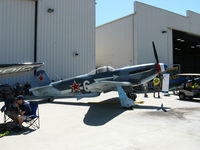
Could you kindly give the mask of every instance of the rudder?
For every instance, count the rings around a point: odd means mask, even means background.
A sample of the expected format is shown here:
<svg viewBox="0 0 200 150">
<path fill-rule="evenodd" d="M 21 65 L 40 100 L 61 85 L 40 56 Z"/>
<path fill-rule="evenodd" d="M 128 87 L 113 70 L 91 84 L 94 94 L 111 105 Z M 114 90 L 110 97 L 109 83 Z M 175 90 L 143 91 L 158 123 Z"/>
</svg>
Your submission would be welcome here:
<svg viewBox="0 0 200 150">
<path fill-rule="evenodd" d="M 48 76 L 44 70 L 40 70 L 38 71 L 37 71 L 34 77 L 34 79 L 31 84 L 33 88 L 34 87 L 38 87 L 42 86 L 49 85 L 51 82 Z"/>
</svg>

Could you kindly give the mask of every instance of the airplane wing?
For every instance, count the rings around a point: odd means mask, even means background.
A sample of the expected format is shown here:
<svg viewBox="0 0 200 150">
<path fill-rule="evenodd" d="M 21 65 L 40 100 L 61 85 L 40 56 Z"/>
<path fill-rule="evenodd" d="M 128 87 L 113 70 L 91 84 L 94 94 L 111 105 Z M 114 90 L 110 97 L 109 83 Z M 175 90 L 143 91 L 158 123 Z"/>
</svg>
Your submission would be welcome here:
<svg viewBox="0 0 200 150">
<path fill-rule="evenodd" d="M 8 77 L 13 76 L 20 75 L 31 72 L 32 71 L 42 66 L 44 64 L 42 63 L 23 63 L 21 64 L 1 64 L 0 67 L 0 78 L 4 77 Z"/>
<path fill-rule="evenodd" d="M 200 74 L 198 73 L 184 73 L 182 74 L 178 74 L 176 75 L 183 76 L 200 76 Z"/>
<path fill-rule="evenodd" d="M 98 81 L 96 82 L 95 82 L 87 86 L 88 91 L 94 91 L 92 92 L 97 91 L 102 91 L 102 89 L 106 89 L 115 88 L 119 86 L 131 86 L 133 85 L 129 82 L 125 82 L 113 81 Z"/>
<path fill-rule="evenodd" d="M 113 81 L 100 81 L 96 83 L 96 84 L 100 83 L 99 84 L 103 83 L 104 84 L 109 84 L 115 86 L 131 86 L 133 85 L 129 82 L 125 82 Z"/>
</svg>

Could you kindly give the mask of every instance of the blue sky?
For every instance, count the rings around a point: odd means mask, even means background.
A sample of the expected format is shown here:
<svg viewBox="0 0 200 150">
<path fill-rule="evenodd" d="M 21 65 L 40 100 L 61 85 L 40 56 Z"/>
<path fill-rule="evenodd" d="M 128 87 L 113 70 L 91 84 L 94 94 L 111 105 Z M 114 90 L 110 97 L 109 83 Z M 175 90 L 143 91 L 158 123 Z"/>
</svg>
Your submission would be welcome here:
<svg viewBox="0 0 200 150">
<path fill-rule="evenodd" d="M 130 14 L 134 12 L 133 5 L 133 3 L 135 0 L 96 0 L 96 26 L 98 26 L 100 25 L 111 21 L 122 17 Z M 137 0 L 137 1 L 141 2 L 158 7 L 164 9 L 174 12 L 179 14 L 186 15 L 186 10 L 190 10 L 200 13 L 200 0 Z"/>
</svg>

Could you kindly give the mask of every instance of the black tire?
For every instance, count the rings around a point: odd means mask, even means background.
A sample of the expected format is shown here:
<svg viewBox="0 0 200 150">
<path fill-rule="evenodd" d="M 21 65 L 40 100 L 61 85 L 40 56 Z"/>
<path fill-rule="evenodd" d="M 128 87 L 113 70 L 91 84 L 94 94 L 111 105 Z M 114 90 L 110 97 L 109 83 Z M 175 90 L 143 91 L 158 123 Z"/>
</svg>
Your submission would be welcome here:
<svg viewBox="0 0 200 150">
<path fill-rule="evenodd" d="M 53 102 L 54 100 L 54 98 L 48 98 L 47 101 L 49 102 Z"/>
<path fill-rule="evenodd" d="M 128 95 L 127 96 L 134 101 L 136 100 L 137 96 L 135 93 L 128 93 Z"/>
<path fill-rule="evenodd" d="M 186 97 L 184 93 L 180 92 L 182 93 L 179 93 L 179 99 L 181 100 L 185 100 Z"/>
<path fill-rule="evenodd" d="M 189 97 L 190 100 L 193 100 L 193 97 Z"/>
</svg>

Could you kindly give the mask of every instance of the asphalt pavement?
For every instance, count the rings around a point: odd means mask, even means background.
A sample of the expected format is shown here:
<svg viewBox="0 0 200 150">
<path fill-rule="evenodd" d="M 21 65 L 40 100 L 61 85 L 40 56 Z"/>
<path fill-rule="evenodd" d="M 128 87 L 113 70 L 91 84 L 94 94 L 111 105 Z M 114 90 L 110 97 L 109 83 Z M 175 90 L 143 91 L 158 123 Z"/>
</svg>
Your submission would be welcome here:
<svg viewBox="0 0 200 150">
<path fill-rule="evenodd" d="M 36 130 L 29 129 L 22 132 L 10 133 L 12 134 L 0 138 L 0 144 L 1 150 L 57 150 L 55 149 L 64 150 L 147 150 L 151 149 L 156 150 L 199 150 L 200 146 L 200 100 L 190 100 L 182 101 L 178 100 L 178 96 L 173 95 L 167 96 L 161 95 L 161 98 L 153 98 L 152 93 L 148 93 L 148 98 L 144 98 L 144 94 L 139 94 L 137 99 L 138 103 L 133 110 L 127 110 L 120 107 L 117 92 L 111 92 L 95 98 L 85 98 L 78 101 L 75 99 L 56 99 L 54 102 L 50 103 L 45 100 L 35 100 L 39 102 L 40 120 L 41 125 L 40 129 Z M 0 113 L 0 124 L 3 124 L 3 113 Z M 0 108 L 4 103 L 0 102 Z"/>
</svg>

